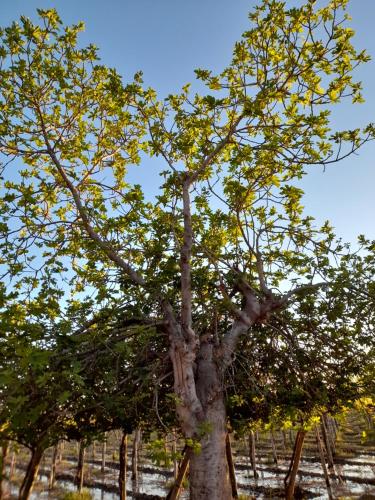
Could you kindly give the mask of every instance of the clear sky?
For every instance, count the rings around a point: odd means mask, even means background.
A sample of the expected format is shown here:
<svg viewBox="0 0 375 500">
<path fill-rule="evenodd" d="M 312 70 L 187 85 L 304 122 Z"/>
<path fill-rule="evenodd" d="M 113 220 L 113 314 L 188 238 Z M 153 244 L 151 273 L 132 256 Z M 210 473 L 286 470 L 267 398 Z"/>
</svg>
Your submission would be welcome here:
<svg viewBox="0 0 375 500">
<path fill-rule="evenodd" d="M 138 70 L 143 70 L 146 84 L 156 88 L 160 98 L 177 91 L 184 84 L 194 79 L 194 68 L 200 67 L 220 71 L 230 60 L 233 44 L 249 26 L 247 14 L 258 2 L 254 0 L 48 0 L 0 0 L 0 24 L 3 28 L 22 14 L 35 19 L 37 8 L 55 7 L 65 23 L 70 24 L 82 20 L 86 22 L 86 32 L 81 36 L 82 44 L 94 43 L 99 47 L 103 64 L 115 67 L 127 80 Z M 332 222 L 338 235 L 349 241 L 354 241 L 359 233 L 363 233 L 375 240 L 375 142 L 365 146 L 359 154 L 339 164 L 328 167 L 324 173 L 320 167 L 311 171 L 304 183 L 306 213 L 315 216 L 319 222 L 328 219 Z M 349 102 L 334 113 L 339 128 L 354 128 L 375 120 L 375 60 L 357 72 L 357 78 L 363 81 L 366 104 L 353 106 Z M 359 48 L 366 48 L 375 59 L 375 38 L 374 34 L 375 0 L 350 0 L 348 11 L 353 17 L 351 25 L 356 30 L 355 45 Z M 302 0 L 286 0 L 287 7 L 302 5 Z"/>
</svg>

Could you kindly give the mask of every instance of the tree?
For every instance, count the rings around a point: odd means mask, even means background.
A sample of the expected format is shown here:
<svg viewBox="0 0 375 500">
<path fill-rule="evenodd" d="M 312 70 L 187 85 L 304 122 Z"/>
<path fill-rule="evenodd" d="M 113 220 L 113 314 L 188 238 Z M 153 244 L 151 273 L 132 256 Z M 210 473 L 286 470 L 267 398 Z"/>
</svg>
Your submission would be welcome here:
<svg viewBox="0 0 375 500">
<path fill-rule="evenodd" d="M 60 362 L 52 348 L 56 346 L 56 329 L 53 324 L 53 318 L 58 312 L 58 300 L 61 296 L 60 292 L 49 289 L 48 295 L 40 293 L 34 301 L 30 301 L 27 305 L 8 297 L 6 303 L 6 308 L 2 308 L 0 322 L 0 343 L 3 355 L 0 365 L 1 394 L 0 417 L 2 424 L 0 431 L 0 438 L 16 441 L 30 449 L 31 456 L 19 494 L 20 499 L 25 500 L 29 498 L 44 451 L 50 446 L 55 445 L 62 436 L 72 402 L 72 394 L 77 398 L 77 379 L 79 375 L 76 368 L 70 364 L 70 359 Z"/>
<path fill-rule="evenodd" d="M 0 148 L 6 164 L 16 157 L 22 159 L 24 167 L 4 180 L 4 195 L 1 203 L 4 263 L 10 275 L 37 269 L 21 286 L 38 287 L 38 276 L 63 273 L 70 265 L 77 277 L 73 277 L 77 292 L 92 283 L 99 289 L 98 301 L 108 298 L 108 283 L 114 281 L 111 294 L 141 312 L 145 319 L 162 319 L 169 339 L 169 352 L 173 367 L 176 410 L 184 437 L 200 441 L 201 453 L 192 455 L 190 466 L 190 498 L 231 498 L 225 455 L 226 419 L 223 374 L 233 362 L 239 339 L 278 311 L 284 309 L 299 293 L 318 288 L 316 270 L 332 249 L 333 235 L 328 223 L 316 231 L 311 217 L 304 217 L 301 203 L 302 191 L 295 185 L 308 165 L 328 165 L 352 153 L 373 136 L 373 127 L 332 133 L 329 121 L 329 106 L 348 97 L 361 102 L 360 84 L 353 81 L 350 72 L 369 57 L 363 52 L 357 52 L 350 42 L 354 32 L 346 26 L 345 0 L 337 0 L 318 10 L 311 0 L 301 7 L 286 10 L 283 1 L 265 0 L 250 16 L 251 27 L 235 46 L 231 63 L 219 76 L 201 68 L 195 71 L 211 93 L 191 96 L 188 85 L 161 103 L 153 89 L 143 89 L 141 73 L 135 74 L 134 81 L 124 86 L 116 71 L 98 64 L 96 47 L 78 48 L 77 37 L 82 25 L 64 28 L 56 11 L 39 10 L 41 22 L 38 26 L 25 18 L 2 31 L 0 94 Z M 146 201 L 140 185 L 129 185 L 126 174 L 129 165 L 140 162 L 147 154 L 165 161 L 164 180 L 157 200 Z"/>
<path fill-rule="evenodd" d="M 48 288 L 48 294 L 39 293 L 36 298 L 25 305 L 16 300 L 16 294 L 6 297 L 0 320 L 0 343 L 3 355 L 0 365 L 1 396 L 0 413 L 0 442 L 16 441 L 30 449 L 31 456 L 18 497 L 25 500 L 30 497 L 44 451 L 64 439 L 80 441 L 80 457 L 76 483 L 82 488 L 84 449 L 94 439 L 107 431 L 120 428 L 129 433 L 143 420 L 152 428 L 158 427 L 153 409 L 154 387 L 153 379 L 165 369 L 158 358 L 162 353 L 160 347 L 157 353 L 153 353 L 152 343 L 147 341 L 151 335 L 154 343 L 156 338 L 153 325 L 139 327 L 133 318 L 129 324 L 121 314 L 121 321 L 117 320 L 115 311 L 111 311 L 114 324 L 108 322 L 108 310 L 99 311 L 90 321 L 81 325 L 82 314 L 88 310 L 88 304 L 75 302 L 65 307 L 63 319 L 58 301 L 61 297 L 61 291 Z M 78 323 L 80 327 L 74 329 L 73 324 Z"/>
</svg>

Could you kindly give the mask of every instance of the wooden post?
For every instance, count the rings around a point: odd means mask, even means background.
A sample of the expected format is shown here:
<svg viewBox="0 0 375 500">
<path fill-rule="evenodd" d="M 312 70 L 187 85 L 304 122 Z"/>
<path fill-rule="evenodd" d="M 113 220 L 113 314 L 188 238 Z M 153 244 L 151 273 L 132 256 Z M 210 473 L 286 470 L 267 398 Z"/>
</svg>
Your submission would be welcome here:
<svg viewBox="0 0 375 500">
<path fill-rule="evenodd" d="M 328 430 L 325 423 L 324 415 L 323 414 L 321 421 L 321 427 L 323 438 L 325 449 L 327 454 L 328 468 L 333 478 L 334 476 L 335 478 L 335 471 L 333 455 L 331 445 L 330 439 L 328 434 Z"/>
<path fill-rule="evenodd" d="M 328 440 L 331 449 L 332 459 L 333 461 L 335 454 L 335 449 L 336 445 L 335 443 L 336 437 L 336 433 L 332 426 L 332 420 L 330 416 L 326 413 L 324 413 L 322 419 L 324 427 L 326 431 L 327 440 Z"/>
<path fill-rule="evenodd" d="M 138 458 L 139 450 L 140 434 L 140 430 L 138 427 L 135 431 L 133 440 L 132 459 L 132 480 L 136 482 L 137 484 L 138 480 Z"/>
<path fill-rule="evenodd" d="M 101 471 L 104 475 L 105 470 L 106 458 L 106 446 L 107 442 L 106 441 L 107 437 L 105 432 L 104 435 L 102 446 L 102 456 Z"/>
<path fill-rule="evenodd" d="M 238 493 L 234 465 L 232 451 L 229 432 L 228 434 L 227 432 L 226 441 L 226 453 L 229 471 L 230 483 L 231 481 L 232 497 L 235 499 L 239 498 L 238 497 Z"/>
<path fill-rule="evenodd" d="M 39 466 L 43 455 L 43 449 L 37 447 L 32 450 L 31 457 L 22 483 L 19 491 L 18 500 L 28 500 L 31 494 L 36 477 L 38 473 Z"/>
<path fill-rule="evenodd" d="M 257 479 L 259 476 L 256 466 L 256 458 L 255 443 L 255 439 L 254 432 L 252 429 L 249 434 L 249 452 L 250 460 L 254 478 Z"/>
<path fill-rule="evenodd" d="M 127 433 L 123 432 L 120 445 L 119 456 L 119 488 L 120 500 L 126 500 L 126 487 L 127 465 Z"/>
<path fill-rule="evenodd" d="M 270 434 L 270 438 L 272 449 L 273 458 L 275 465 L 278 465 L 278 460 L 276 448 L 275 444 L 273 431 L 271 429 Z"/>
<path fill-rule="evenodd" d="M 1 451 L 1 455 L 0 460 L 1 458 L 0 469 L 0 500 L 4 498 L 5 491 L 4 493 L 3 489 L 3 480 L 5 476 L 5 473 L 6 461 L 9 449 L 9 443 L 8 441 L 4 441 L 3 443 L 2 441 Z"/>
<path fill-rule="evenodd" d="M 288 446 L 286 434 L 285 430 L 283 430 L 281 431 L 282 435 L 283 443 L 285 451 L 288 449 Z"/>
<path fill-rule="evenodd" d="M 82 438 L 79 443 L 79 451 L 77 468 L 75 480 L 75 483 L 78 491 L 81 492 L 83 487 L 84 473 L 84 466 L 85 450 L 85 446 L 84 441 Z"/>
<path fill-rule="evenodd" d="M 302 453 L 303 444 L 306 433 L 306 431 L 300 430 L 297 433 L 292 456 L 288 472 L 284 479 L 285 487 L 285 496 L 286 500 L 293 500 L 295 487 L 296 478 L 299 466 Z"/>
<path fill-rule="evenodd" d="M 176 431 L 174 428 L 172 433 L 173 437 L 173 456 L 174 474 L 174 480 L 178 479 L 177 478 L 178 472 L 177 450 L 177 436 Z"/>
<path fill-rule="evenodd" d="M 58 444 L 56 444 L 53 449 L 53 452 L 51 466 L 49 478 L 49 483 L 48 487 L 50 490 L 54 488 L 55 481 L 56 475 L 56 467 L 58 452 Z"/>
<path fill-rule="evenodd" d="M 183 482 L 193 451 L 191 447 L 186 447 L 183 456 L 179 469 L 177 478 L 173 486 L 167 495 L 166 500 L 177 500 L 180 494 Z"/>
<path fill-rule="evenodd" d="M 293 433 L 292 429 L 289 429 L 289 441 L 291 446 L 293 447 L 295 443 L 295 441 L 293 437 Z"/>
<path fill-rule="evenodd" d="M 317 444 L 320 458 L 323 471 L 329 500 L 332 500 L 333 498 L 332 492 L 329 475 L 327 470 L 322 442 L 319 430 L 319 426 L 316 426 L 315 431 Z"/>
<path fill-rule="evenodd" d="M 13 477 L 14 472 L 16 465 L 16 453 L 13 449 L 12 456 L 10 466 L 9 476 L 9 480 L 11 481 Z"/>
</svg>

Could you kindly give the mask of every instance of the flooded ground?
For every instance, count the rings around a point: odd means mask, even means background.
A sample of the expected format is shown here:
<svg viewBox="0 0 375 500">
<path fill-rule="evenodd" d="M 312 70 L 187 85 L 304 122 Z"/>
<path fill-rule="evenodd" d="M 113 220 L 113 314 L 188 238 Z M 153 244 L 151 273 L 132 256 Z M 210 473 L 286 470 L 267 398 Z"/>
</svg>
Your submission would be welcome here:
<svg viewBox="0 0 375 500">
<path fill-rule="evenodd" d="M 243 440 L 233 443 L 236 476 L 239 494 L 248 499 L 262 499 L 283 498 L 284 478 L 288 470 L 293 442 L 292 433 L 287 444 L 284 434 L 275 434 L 272 446 L 268 435 L 257 435 L 256 456 L 258 478 L 254 479 L 246 444 Z M 359 430 L 353 427 L 350 431 L 339 433 L 336 450 L 334 471 L 330 471 L 330 479 L 333 498 L 346 500 L 358 498 L 375 499 L 375 443 L 363 442 Z M 113 500 L 118 498 L 118 475 L 119 471 L 117 445 L 118 437 L 115 433 L 109 437 L 106 450 L 104 472 L 102 472 L 103 463 L 99 452 L 102 445 L 98 443 L 87 450 L 86 462 L 84 472 L 85 486 L 94 500 Z M 171 467 L 155 466 L 147 456 L 147 447 L 143 446 L 139 457 L 138 482 L 132 481 L 131 462 L 131 448 L 129 446 L 127 484 L 127 499 L 150 499 L 165 498 L 173 483 L 173 471 Z M 46 452 L 31 499 L 61 499 L 67 492 L 76 490 L 74 483 L 77 459 L 77 447 L 75 443 L 65 443 L 57 465 L 56 483 L 53 490 L 48 491 L 48 483 L 52 453 L 52 449 Z M 296 498 L 328 499 L 328 495 L 321 464 L 318 455 L 314 436 L 311 432 L 306 439 L 298 474 Z M 7 494 L 4 499 L 15 499 L 26 467 L 27 457 L 25 450 L 20 450 L 17 457 L 17 464 L 13 466 L 12 481 L 6 483 Z M 10 475 L 12 454 L 8 454 L 6 473 Z M 180 498 L 187 499 L 189 494 L 185 490 Z"/>
</svg>

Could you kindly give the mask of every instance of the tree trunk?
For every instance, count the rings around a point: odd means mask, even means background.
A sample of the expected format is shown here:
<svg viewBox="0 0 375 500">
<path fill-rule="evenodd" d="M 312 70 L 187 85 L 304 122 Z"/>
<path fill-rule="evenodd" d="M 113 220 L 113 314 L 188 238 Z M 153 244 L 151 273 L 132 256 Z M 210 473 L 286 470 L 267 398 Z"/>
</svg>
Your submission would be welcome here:
<svg viewBox="0 0 375 500">
<path fill-rule="evenodd" d="M 79 450 L 78 461 L 75 479 L 75 483 L 77 488 L 77 491 L 81 492 L 83 487 L 84 473 L 84 467 L 85 449 L 85 445 L 83 440 L 82 439 L 79 443 Z"/>
<path fill-rule="evenodd" d="M 254 431 L 251 430 L 249 434 L 249 452 L 250 460 L 254 478 L 256 479 L 260 476 L 259 475 L 256 468 L 256 459 L 255 442 L 255 438 Z"/>
<path fill-rule="evenodd" d="M 238 497 L 237 485 L 236 481 L 235 470 L 231 445 L 230 437 L 229 433 L 227 433 L 226 440 L 226 455 L 228 464 L 230 481 L 231 484 L 232 496 L 235 499 L 239 498 Z"/>
<path fill-rule="evenodd" d="M 173 486 L 167 495 L 166 500 L 174 500 L 178 499 L 180 494 L 184 478 L 191 458 L 193 453 L 193 451 L 190 447 L 186 447 L 178 472 L 177 477 Z"/>
<path fill-rule="evenodd" d="M 5 476 L 6 459 L 8 454 L 9 448 L 9 443 L 10 442 L 6 441 L 2 443 L 1 463 L 0 464 L 0 500 L 4 498 L 3 485 L 3 480 Z"/>
<path fill-rule="evenodd" d="M 229 480 L 228 466 L 226 456 L 226 418 L 224 404 L 222 396 L 216 400 L 206 412 L 207 422 L 211 427 L 205 434 L 200 441 L 201 448 L 199 453 L 193 453 L 190 463 L 190 496 L 191 500 L 205 500 L 209 499 L 222 500 L 227 500 L 232 498 L 231 490 Z"/>
<path fill-rule="evenodd" d="M 284 480 L 285 484 L 286 484 L 285 495 L 286 500 L 292 500 L 294 497 L 295 483 L 301 457 L 304 439 L 307 432 L 299 430 L 296 437 L 294 448 L 290 464 L 288 473 Z"/>
<path fill-rule="evenodd" d="M 227 500 L 232 498 L 229 476 L 228 463 L 226 457 L 226 442 L 227 430 L 226 413 L 224 401 L 224 393 L 218 368 L 213 359 L 213 345 L 208 342 L 202 342 L 197 360 L 196 383 L 197 395 L 202 406 L 203 414 L 200 418 L 200 423 L 197 430 L 200 435 L 200 444 L 201 448 L 199 453 L 193 453 L 190 462 L 190 500 L 205 500 L 209 499 L 222 500 Z"/>
<path fill-rule="evenodd" d="M 126 500 L 126 487 L 127 465 L 127 434 L 124 432 L 122 436 L 119 453 L 119 490 L 120 500 Z"/>
<path fill-rule="evenodd" d="M 58 454 L 58 450 L 59 446 L 60 445 L 56 444 L 53 449 L 53 454 L 52 459 L 50 472 L 49 479 L 49 489 L 53 489 L 54 487 L 56 475 L 56 466 Z"/>
<path fill-rule="evenodd" d="M 326 465 L 324 452 L 321 438 L 319 430 L 319 426 L 316 426 L 315 430 L 318 449 L 322 467 L 326 484 L 327 491 L 329 500 L 332 500 L 333 498 L 330 480 Z"/>
<path fill-rule="evenodd" d="M 106 443 L 107 436 L 106 438 L 106 433 L 104 433 L 104 437 L 102 445 L 102 455 L 101 472 L 103 473 L 105 472 L 106 456 L 106 447 L 107 441 Z"/>
<path fill-rule="evenodd" d="M 37 447 L 32 450 L 31 457 L 22 483 L 19 492 L 19 500 L 28 500 L 31 494 L 32 490 L 36 477 L 38 473 L 39 466 L 43 455 L 44 450 Z"/>
</svg>

